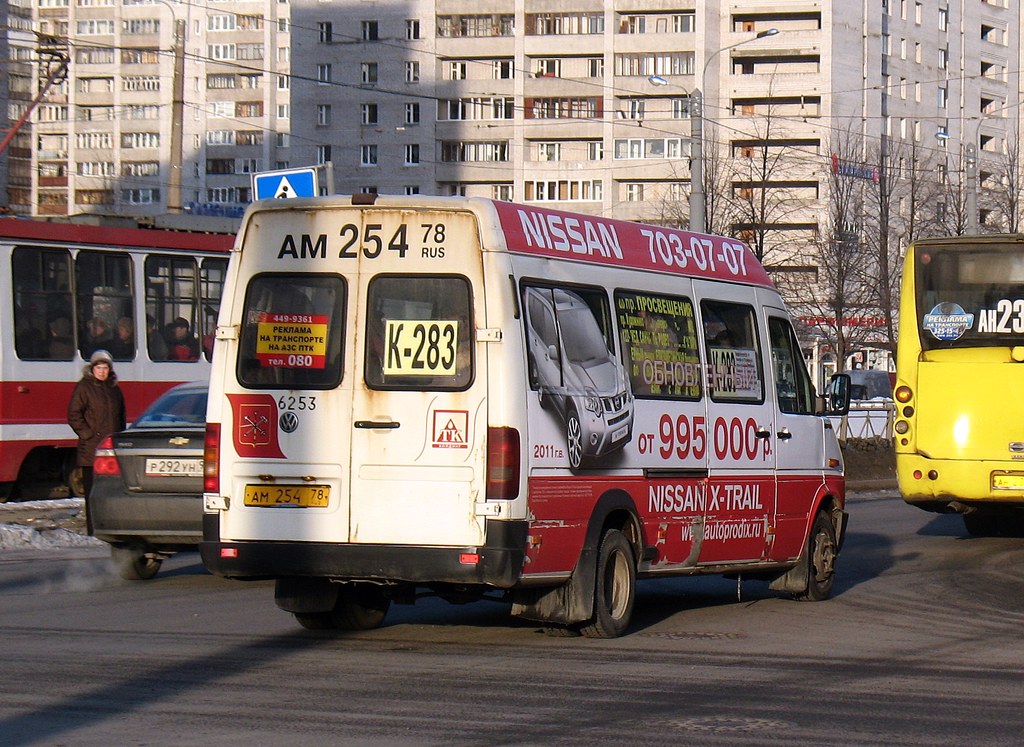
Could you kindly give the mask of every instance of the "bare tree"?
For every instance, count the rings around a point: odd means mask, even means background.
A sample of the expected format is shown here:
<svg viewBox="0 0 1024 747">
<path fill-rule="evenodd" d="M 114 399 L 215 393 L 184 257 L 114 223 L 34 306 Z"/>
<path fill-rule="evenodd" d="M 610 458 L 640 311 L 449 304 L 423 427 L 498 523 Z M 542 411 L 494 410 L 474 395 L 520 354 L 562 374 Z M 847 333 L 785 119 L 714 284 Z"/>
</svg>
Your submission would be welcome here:
<svg viewBox="0 0 1024 747">
<path fill-rule="evenodd" d="M 990 179 L 982 179 L 982 184 L 992 182 L 992 186 L 986 190 L 986 195 L 998 212 L 1002 229 L 1010 233 L 1020 232 L 1022 225 L 1022 209 L 1021 191 L 1024 186 L 1024 172 L 1020 163 L 1021 147 L 1019 136 L 1014 133 L 1007 138 L 1005 151 Z"/>
<path fill-rule="evenodd" d="M 852 164 L 858 162 L 861 149 L 859 137 L 847 130 L 838 134 L 834 139 L 832 150 L 838 164 L 829 173 L 827 198 L 828 220 L 806 257 L 809 264 L 818 267 L 815 276 L 797 275 L 792 281 L 800 299 L 800 309 L 803 320 L 818 335 L 826 340 L 834 348 L 840 368 L 844 365 L 847 355 L 871 342 L 875 330 L 864 322 L 875 314 L 876 296 L 871 262 L 865 260 L 872 250 L 862 239 L 862 217 L 865 211 L 865 197 L 870 193 L 860 172 L 837 167 L 839 163 Z"/>
<path fill-rule="evenodd" d="M 730 233 L 746 240 L 759 260 L 766 265 L 780 264 L 792 258 L 794 248 L 777 226 L 787 223 L 797 214 L 806 209 L 806 196 L 799 193 L 804 183 L 793 178 L 794 167 L 800 161 L 791 157 L 795 153 L 783 131 L 784 120 L 774 115 L 774 107 L 769 106 L 766 113 L 751 120 L 752 134 L 739 138 L 734 138 L 732 143 L 731 184 L 727 193 L 729 226 Z"/>
</svg>

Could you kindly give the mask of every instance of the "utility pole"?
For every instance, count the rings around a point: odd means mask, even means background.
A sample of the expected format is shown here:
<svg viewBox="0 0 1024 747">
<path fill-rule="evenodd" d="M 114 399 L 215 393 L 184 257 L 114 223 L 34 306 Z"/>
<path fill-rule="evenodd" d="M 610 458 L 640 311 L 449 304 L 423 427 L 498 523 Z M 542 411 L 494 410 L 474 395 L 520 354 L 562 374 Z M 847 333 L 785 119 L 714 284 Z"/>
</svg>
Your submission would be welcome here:
<svg viewBox="0 0 1024 747">
<path fill-rule="evenodd" d="M 965 197 L 967 217 L 967 235 L 975 235 L 979 233 L 979 222 L 977 198 L 978 194 L 978 179 L 977 148 L 973 141 L 967 143 L 965 147 L 965 185 L 966 193 Z"/>
<path fill-rule="evenodd" d="M 184 61 L 186 26 L 186 20 L 174 19 L 174 45 L 173 49 L 174 61 L 172 89 L 171 135 L 168 183 L 167 213 L 182 213 L 182 185 L 183 135 L 184 83 Z"/>
</svg>

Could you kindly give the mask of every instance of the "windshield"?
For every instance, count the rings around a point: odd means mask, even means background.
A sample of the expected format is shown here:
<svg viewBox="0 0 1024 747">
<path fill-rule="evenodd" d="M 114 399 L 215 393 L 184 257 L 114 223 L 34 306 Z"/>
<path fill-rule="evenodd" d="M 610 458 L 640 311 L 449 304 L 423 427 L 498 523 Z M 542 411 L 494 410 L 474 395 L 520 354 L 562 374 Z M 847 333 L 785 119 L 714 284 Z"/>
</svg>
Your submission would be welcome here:
<svg viewBox="0 0 1024 747">
<path fill-rule="evenodd" d="M 916 249 L 917 310 L 922 349 L 976 347 L 1015 346 L 1024 344 L 1024 256 L 1017 245 L 988 244 L 975 248 L 953 245 L 944 246 L 924 245 Z"/>
</svg>

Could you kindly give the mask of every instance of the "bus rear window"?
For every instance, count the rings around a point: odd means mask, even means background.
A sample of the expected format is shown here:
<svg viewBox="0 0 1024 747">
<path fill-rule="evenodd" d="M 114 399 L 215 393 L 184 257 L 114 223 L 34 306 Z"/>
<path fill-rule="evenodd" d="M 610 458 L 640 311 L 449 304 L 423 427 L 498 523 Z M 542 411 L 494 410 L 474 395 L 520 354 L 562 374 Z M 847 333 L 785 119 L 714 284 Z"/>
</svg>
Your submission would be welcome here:
<svg viewBox="0 0 1024 747">
<path fill-rule="evenodd" d="M 364 375 L 366 385 L 373 389 L 458 390 L 467 388 L 473 380 L 472 344 L 473 336 L 473 317 L 469 282 L 464 277 L 442 276 L 382 276 L 372 279 L 368 289 Z"/>
<path fill-rule="evenodd" d="M 341 382 L 346 288 L 344 279 L 336 274 L 264 274 L 253 277 L 247 289 L 240 338 L 237 374 L 239 383 L 248 388 L 291 389 L 330 389 Z"/>
<path fill-rule="evenodd" d="M 916 259 L 917 310 L 920 321 L 920 341 L 923 349 L 963 347 L 1015 346 L 1024 344 L 1024 258 L 1016 247 L 991 246 L 969 250 L 930 246 L 918 247 Z"/>
</svg>

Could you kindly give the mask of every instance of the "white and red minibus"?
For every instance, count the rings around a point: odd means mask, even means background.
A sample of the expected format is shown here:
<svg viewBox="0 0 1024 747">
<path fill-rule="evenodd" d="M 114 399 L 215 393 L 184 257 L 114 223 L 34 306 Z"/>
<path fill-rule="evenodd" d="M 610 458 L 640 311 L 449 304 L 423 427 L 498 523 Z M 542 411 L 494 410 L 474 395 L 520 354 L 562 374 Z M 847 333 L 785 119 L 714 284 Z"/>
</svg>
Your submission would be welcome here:
<svg viewBox="0 0 1024 747">
<path fill-rule="evenodd" d="M 77 438 L 67 422 L 67 409 L 72 391 L 93 351 L 101 348 L 110 351 L 126 403 L 128 420 L 133 420 L 161 393 L 177 383 L 208 378 L 210 354 L 232 235 L 12 219 L 0 219 L 0 326 L 5 343 L 0 349 L 0 500 L 83 493 L 74 467 Z M 174 325 L 188 324 L 188 352 L 177 356 L 168 333 Z"/>
<path fill-rule="evenodd" d="M 745 245 L 731 239 L 492 200 L 361 195 L 257 202 L 245 216 L 229 265 L 217 333 L 208 411 L 203 560 L 212 573 L 239 579 L 276 579 L 276 603 L 309 628 L 370 628 L 381 624 L 391 601 L 410 601 L 425 589 L 458 601 L 495 592 L 511 603 L 512 614 L 540 622 L 545 629 L 603 638 L 622 634 L 630 622 L 637 577 L 716 573 L 770 579 L 773 588 L 813 600 L 829 596 L 845 526 L 843 461 L 835 435 L 811 384 L 789 315 L 765 271 Z M 849 395 L 841 376 L 829 400 L 841 411 Z"/>
</svg>

